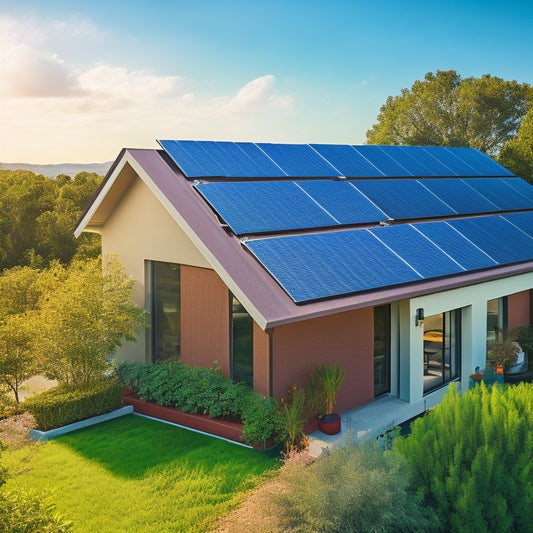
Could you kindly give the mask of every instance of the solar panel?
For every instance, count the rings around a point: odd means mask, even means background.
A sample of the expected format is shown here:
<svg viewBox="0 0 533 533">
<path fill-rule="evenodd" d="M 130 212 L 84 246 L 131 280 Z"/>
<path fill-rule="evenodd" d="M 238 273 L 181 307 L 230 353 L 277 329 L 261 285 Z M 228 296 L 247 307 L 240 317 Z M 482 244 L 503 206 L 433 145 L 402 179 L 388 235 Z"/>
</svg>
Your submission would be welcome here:
<svg viewBox="0 0 533 533">
<path fill-rule="evenodd" d="M 458 176 L 477 176 L 482 174 L 476 170 L 462 159 L 461 159 L 454 155 L 456 148 L 451 148 L 432 146 L 424 146 L 423 149 L 451 171 L 452 175 L 454 174 Z"/>
<path fill-rule="evenodd" d="M 377 228 L 370 230 L 376 237 L 403 259 L 424 278 L 433 278 L 465 271 L 462 267 L 438 248 L 422 234 L 410 225 L 398 225 L 393 226 Z"/>
<path fill-rule="evenodd" d="M 274 163 L 256 144 L 248 142 L 236 142 L 235 145 L 261 169 L 261 176 L 272 177 L 287 177 L 287 174 Z M 255 177 L 254 175 L 249 177 Z"/>
<path fill-rule="evenodd" d="M 415 180 L 398 179 L 396 180 L 368 180 L 352 182 L 354 186 L 383 210 L 391 219 L 409 219 L 456 214 L 454 210 L 445 204 L 419 183 Z"/>
<path fill-rule="evenodd" d="M 527 235 L 505 219 L 499 216 L 481 217 L 460 219 L 448 221 L 448 223 L 485 252 L 499 264 L 508 264 L 533 259 L 533 239 Z"/>
<path fill-rule="evenodd" d="M 514 213 L 510 214 L 502 215 L 502 219 L 503 218 L 528 235 L 533 238 L 533 212 L 524 212 L 520 213 Z"/>
<path fill-rule="evenodd" d="M 455 229 L 443 221 L 414 224 L 413 227 L 424 235 L 429 239 L 437 246 L 454 259 L 467 270 L 475 270 L 490 267 L 498 264 L 484 252 L 467 239 Z"/>
<path fill-rule="evenodd" d="M 240 235 L 244 234 L 339 225 L 337 221 L 324 210 L 293 182 L 287 181 L 259 181 L 257 182 L 228 182 L 201 184 L 195 187 L 209 203 L 217 213 L 231 228 L 235 234 Z"/>
<path fill-rule="evenodd" d="M 380 148 L 404 168 L 412 175 L 417 176 L 435 176 L 437 171 L 444 172 L 442 171 L 449 172 L 448 170 L 422 150 L 420 149 L 417 153 L 414 149 L 418 147 L 404 146 L 381 146 Z M 426 157 L 424 162 L 421 161 L 420 154 L 424 154 Z M 434 161 L 429 161 L 430 158 Z"/>
<path fill-rule="evenodd" d="M 350 182 L 340 181 L 313 180 L 311 181 L 300 181 L 296 183 L 341 224 L 357 224 L 373 222 L 377 222 L 389 218 L 383 212 L 356 189 L 352 186 Z"/>
<path fill-rule="evenodd" d="M 510 180 L 519 180 L 519 178 L 509 178 L 505 179 L 497 178 L 491 178 L 489 179 L 472 179 L 467 181 L 468 185 L 473 189 L 503 210 L 529 209 L 533 208 L 533 198 L 527 198 L 508 183 Z"/>
<path fill-rule="evenodd" d="M 334 145 L 312 144 L 311 147 L 327 160 L 339 171 L 339 175 L 349 177 L 382 177 L 384 174 L 373 165 L 351 146 L 347 145 Z"/>
<path fill-rule="evenodd" d="M 461 147 L 454 148 L 448 148 L 449 151 L 453 151 L 453 154 L 471 167 L 475 169 L 478 174 L 486 176 L 512 176 L 513 174 L 508 170 L 494 161 L 490 157 L 476 149 Z"/>
<path fill-rule="evenodd" d="M 388 154 L 382 147 L 375 145 L 361 145 L 352 147 L 383 173 L 386 177 L 394 177 L 411 176 L 413 175 L 391 157 Z"/>
<path fill-rule="evenodd" d="M 500 180 L 512 187 L 512 188 L 523 196 L 527 198 L 533 202 L 533 185 L 526 181 L 520 178 L 503 178 Z"/>
<path fill-rule="evenodd" d="M 158 140 L 159 143 L 165 151 L 173 160 L 183 172 L 186 177 L 192 178 L 196 178 L 225 175 L 223 169 L 202 147 L 202 143 L 195 141 L 184 141 Z"/>
<path fill-rule="evenodd" d="M 320 299 L 418 280 L 420 276 L 366 230 L 350 230 L 345 231 L 270 238 L 248 241 L 244 244 L 296 303 Z"/>
<path fill-rule="evenodd" d="M 451 207 L 456 212 L 462 214 L 469 214 L 498 211 L 499 207 L 477 192 L 467 185 L 467 182 L 458 178 L 439 178 L 435 179 L 424 179 L 419 181 L 422 185 L 428 189 L 441 200 Z M 474 180 L 468 180 L 469 183 Z"/>
<path fill-rule="evenodd" d="M 340 173 L 308 145 L 286 144 L 280 144 L 258 143 L 257 146 L 265 153 L 290 177 L 337 177 Z"/>
</svg>

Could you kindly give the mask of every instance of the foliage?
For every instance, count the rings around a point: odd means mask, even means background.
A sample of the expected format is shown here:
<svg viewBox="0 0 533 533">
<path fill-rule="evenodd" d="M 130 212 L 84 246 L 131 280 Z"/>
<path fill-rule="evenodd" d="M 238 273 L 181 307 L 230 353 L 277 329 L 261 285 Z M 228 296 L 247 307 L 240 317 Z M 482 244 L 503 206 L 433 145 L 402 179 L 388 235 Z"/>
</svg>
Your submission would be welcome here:
<svg viewBox="0 0 533 533">
<path fill-rule="evenodd" d="M 461 397 L 455 387 L 451 387 L 442 403 L 414 422 L 410 436 L 396 441 L 396 449 L 407 458 L 426 503 L 434 508 L 448 530 L 459 532 L 495 532 L 530 531 L 533 520 L 533 401 L 533 385 L 523 383 L 517 386 L 502 387 L 497 385 L 488 388 L 482 383 Z"/>
<path fill-rule="evenodd" d="M 389 451 L 382 452 L 377 441 L 359 444 L 347 443 L 344 447 L 336 448 L 307 468 L 298 465 L 287 478 L 288 490 L 275 496 L 284 531 L 314 533 L 327 533 L 332 532 L 353 533 L 438 531 L 438 521 L 431 510 L 423 507 L 420 499 L 411 489 L 407 462 L 400 456 Z"/>
<path fill-rule="evenodd" d="M 122 388 L 118 381 L 106 379 L 98 382 L 94 381 L 82 387 L 72 388 L 65 386 L 59 386 L 28 398 L 24 403 L 24 407 L 34 416 L 39 430 L 46 431 L 60 427 L 120 408 L 122 404 Z"/>
<path fill-rule="evenodd" d="M 125 272 L 116 257 L 110 256 L 105 259 L 103 273 L 99 260 L 73 261 L 67 268 L 57 264 L 53 267 L 54 279 L 50 280 L 51 287 L 44 295 L 40 302 L 39 317 L 42 328 L 38 346 L 45 376 L 71 386 L 83 385 L 103 375 L 108 368 L 109 358 L 120 345 L 123 339 L 134 340 L 136 328 L 141 324 L 144 313 L 141 308 L 133 304 L 131 296 L 134 282 Z"/>
<path fill-rule="evenodd" d="M 339 365 L 319 364 L 314 367 L 311 377 L 310 393 L 315 399 L 317 403 L 318 411 L 320 415 L 326 414 L 333 414 L 336 402 L 336 396 L 347 374 L 347 370 L 343 367 Z"/>
<path fill-rule="evenodd" d="M 244 424 L 243 435 L 246 443 L 255 445 L 263 443 L 274 435 L 278 429 L 279 423 L 276 412 L 277 404 L 273 399 L 265 398 L 251 390 L 245 383 L 233 383 L 232 378 L 225 377 L 216 365 L 209 368 L 189 366 L 178 361 L 169 361 L 153 364 L 139 364 L 117 361 L 115 365 L 115 374 L 126 389 L 136 392 L 140 399 L 161 405 L 174 407 L 186 412 L 197 414 L 209 414 L 212 418 L 241 419 Z"/>
<path fill-rule="evenodd" d="M 505 144 L 498 157 L 498 162 L 510 170 L 518 176 L 525 179 L 533 184 L 533 105 L 531 105 L 521 124 L 516 137 L 510 140 Z"/>
<path fill-rule="evenodd" d="M 516 341 L 522 349 L 527 354 L 529 362 L 530 367 L 533 368 L 533 328 L 529 325 L 523 325 L 514 328 L 511 332 L 510 338 Z"/>
<path fill-rule="evenodd" d="M 304 450 L 307 446 L 308 440 L 304 432 L 305 427 L 312 417 L 314 413 L 310 411 L 306 401 L 306 391 L 297 385 L 293 385 L 288 388 L 286 396 L 281 399 L 279 408 L 280 426 L 278 437 L 279 442 L 284 444 L 286 453 L 297 452 Z"/>
<path fill-rule="evenodd" d="M 80 431 L 66 434 L 33 449 L 29 454 L 27 448 L 6 453 L 6 466 L 16 477 L 16 484 L 25 490 L 31 488 L 40 491 L 53 484 L 58 512 L 74 521 L 76 533 L 113 532 L 169 533 L 178 531 L 196 533 L 214 529 L 218 517 L 225 514 L 238 505 L 246 492 L 255 487 L 265 473 L 278 467 L 279 461 L 267 454 L 261 453 L 195 432 L 134 415 L 127 415 Z M 14 478 L 9 484 L 9 490 L 15 483 Z"/>
<path fill-rule="evenodd" d="M 511 364 L 517 361 L 518 355 L 520 352 L 519 346 L 514 342 L 509 340 L 501 342 L 496 342 L 488 344 L 487 357 L 488 362 L 493 366 L 501 365 L 505 373 L 508 370 Z"/>
<path fill-rule="evenodd" d="M 435 74 L 430 72 L 426 74 L 423 81 L 416 81 L 410 89 L 402 89 L 401 94 L 397 96 L 389 96 L 380 111 L 377 122 L 367 133 L 367 141 L 371 144 L 413 145 L 432 146 L 459 146 L 476 148 L 490 155 L 497 155 L 506 142 L 516 137 L 518 129 L 527 110 L 528 101 L 533 93 L 529 84 L 506 80 L 486 74 L 479 78 L 472 77 L 462 78 L 455 70 L 443 71 L 437 70 Z"/>
<path fill-rule="evenodd" d="M 23 315 L 15 315 L 7 316 L 4 320 L 0 320 L 0 383 L 8 386 L 12 391 L 14 395 L 16 404 L 20 404 L 19 395 L 19 386 L 26 380 L 35 375 L 37 367 L 37 362 L 34 356 L 33 347 L 34 347 L 35 313 L 30 312 Z"/>
<path fill-rule="evenodd" d="M 55 180 L 24 170 L 0 170 L 0 260 L 0 270 L 20 265 L 47 266 L 50 261 L 57 259 L 66 264 L 79 252 L 83 250 L 84 257 L 94 257 L 99 254 L 100 240 L 99 235 L 93 234 L 84 235 L 76 240 L 73 234 L 77 220 L 86 204 L 96 190 L 101 180 L 100 176 L 83 172 L 78 174 L 72 179 L 67 176 L 62 176 Z"/>
</svg>

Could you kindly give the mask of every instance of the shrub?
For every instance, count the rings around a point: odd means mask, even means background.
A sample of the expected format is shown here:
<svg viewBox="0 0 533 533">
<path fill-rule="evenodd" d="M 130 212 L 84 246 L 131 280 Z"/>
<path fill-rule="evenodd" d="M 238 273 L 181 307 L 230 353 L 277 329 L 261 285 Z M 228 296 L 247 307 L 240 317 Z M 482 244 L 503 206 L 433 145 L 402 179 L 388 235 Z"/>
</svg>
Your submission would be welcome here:
<svg viewBox="0 0 533 533">
<path fill-rule="evenodd" d="M 487 388 L 483 383 L 461 397 L 452 386 L 442 403 L 413 423 L 411 436 L 395 441 L 395 448 L 408 459 L 426 502 L 434 507 L 447 529 L 459 532 L 495 532 L 530 531 L 533 520 L 533 410 L 533 385 L 524 383 L 517 386 L 502 387 L 498 385 Z"/>
<path fill-rule="evenodd" d="M 45 431 L 53 429 L 119 408 L 122 404 L 121 387 L 117 380 L 103 380 L 88 384 L 80 388 L 72 388 L 64 386 L 59 386 L 29 398 L 24 402 L 24 406 L 35 418 L 38 429 Z"/>
<path fill-rule="evenodd" d="M 284 530 L 299 532 L 345 532 L 425 532 L 438 531 L 438 521 L 431 509 L 425 509 L 419 497 L 411 489 L 407 462 L 399 455 L 389 451 L 382 452 L 377 440 L 358 445 L 350 443 L 341 448 L 335 448 L 329 455 L 320 458 L 306 469 L 298 465 L 287 473 L 287 484 L 289 490 L 274 496 Z"/>
<path fill-rule="evenodd" d="M 297 385 L 293 385 L 288 388 L 286 396 L 281 399 L 279 410 L 280 426 L 278 437 L 279 442 L 283 443 L 285 448 L 286 453 L 302 451 L 307 446 L 308 440 L 304 432 L 304 428 L 311 418 L 312 414 L 307 406 L 305 390 Z"/>
<path fill-rule="evenodd" d="M 241 417 L 244 424 L 243 431 L 243 438 L 246 443 L 253 446 L 262 445 L 266 448 L 266 441 L 276 436 L 280 429 L 280 421 L 278 411 L 278 405 L 275 399 L 270 397 L 264 397 L 250 390 L 247 394 L 242 397 L 242 404 Z"/>
</svg>

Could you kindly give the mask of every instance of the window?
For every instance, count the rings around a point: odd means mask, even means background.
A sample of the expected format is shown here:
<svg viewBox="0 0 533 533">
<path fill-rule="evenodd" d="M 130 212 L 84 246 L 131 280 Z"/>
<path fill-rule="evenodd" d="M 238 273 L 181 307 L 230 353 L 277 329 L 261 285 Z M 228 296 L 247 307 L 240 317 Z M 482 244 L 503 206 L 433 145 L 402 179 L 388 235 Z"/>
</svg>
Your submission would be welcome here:
<svg viewBox="0 0 533 533">
<path fill-rule="evenodd" d="M 374 395 L 378 396 L 390 391 L 390 305 L 385 305 L 374 308 Z"/>
<path fill-rule="evenodd" d="M 180 268 L 179 264 L 151 261 L 147 261 L 147 308 L 150 312 L 150 321 L 147 333 L 147 345 L 150 356 L 152 362 L 160 362 L 180 355 Z"/>
<path fill-rule="evenodd" d="M 235 296 L 230 294 L 230 317 L 231 315 L 230 354 L 231 374 L 234 382 L 239 382 L 244 381 L 253 388 L 253 321 L 251 317 L 240 303 Z"/>
<path fill-rule="evenodd" d="M 507 328 L 508 302 L 507 296 L 487 301 L 487 342 L 491 343 L 494 342 L 501 342 L 505 340 L 507 336 Z"/>
<path fill-rule="evenodd" d="M 461 336 L 461 313 L 460 309 L 430 316 L 424 319 L 424 393 L 434 390 L 449 382 L 459 378 L 461 362 L 460 354 Z"/>
</svg>

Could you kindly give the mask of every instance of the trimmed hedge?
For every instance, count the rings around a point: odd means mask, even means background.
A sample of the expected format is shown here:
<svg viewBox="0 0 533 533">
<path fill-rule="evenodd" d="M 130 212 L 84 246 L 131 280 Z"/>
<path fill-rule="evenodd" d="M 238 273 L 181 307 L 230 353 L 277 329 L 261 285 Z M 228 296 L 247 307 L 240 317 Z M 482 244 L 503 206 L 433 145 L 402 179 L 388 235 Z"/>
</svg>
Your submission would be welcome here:
<svg viewBox="0 0 533 533">
<path fill-rule="evenodd" d="M 63 386 L 59 386 L 29 398 L 24 403 L 24 408 L 30 412 L 36 419 L 38 430 L 46 431 L 60 427 L 120 408 L 122 404 L 122 386 L 116 379 L 98 381 L 76 389 Z"/>
<path fill-rule="evenodd" d="M 252 445 L 263 444 L 266 440 L 276 437 L 280 425 L 277 401 L 272 398 L 266 398 L 256 393 L 245 383 L 234 383 L 231 378 L 225 377 L 218 367 L 195 367 L 176 361 L 152 364 L 140 364 L 119 361 L 115 369 L 115 374 L 125 389 L 133 391 L 144 401 L 152 402 L 162 406 L 174 407 L 184 412 L 196 414 L 207 414 L 214 418 L 240 420 L 244 423 L 243 436 L 246 443 Z"/>
</svg>

